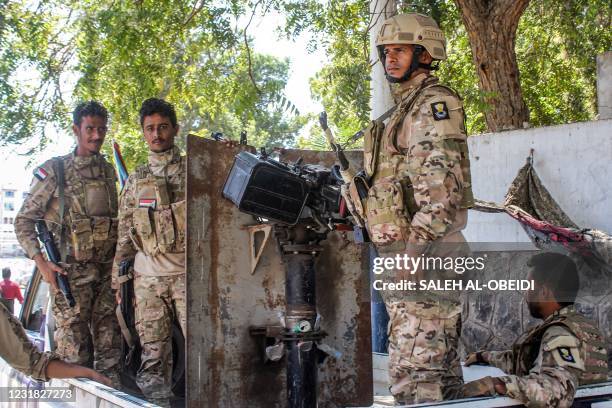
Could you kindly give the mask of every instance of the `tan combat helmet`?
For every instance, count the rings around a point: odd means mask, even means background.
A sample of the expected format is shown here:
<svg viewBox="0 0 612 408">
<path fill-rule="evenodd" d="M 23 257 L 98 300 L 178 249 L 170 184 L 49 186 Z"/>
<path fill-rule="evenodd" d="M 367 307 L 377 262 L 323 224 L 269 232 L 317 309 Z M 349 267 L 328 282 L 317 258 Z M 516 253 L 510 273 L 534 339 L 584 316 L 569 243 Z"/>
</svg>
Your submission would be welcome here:
<svg viewBox="0 0 612 408">
<path fill-rule="evenodd" d="M 434 60 L 444 60 L 447 58 L 446 53 L 446 40 L 443 32 L 438 26 L 434 19 L 426 15 L 415 13 L 408 13 L 394 16 L 386 20 L 383 24 L 379 32 L 375 44 L 383 67 L 385 63 L 384 46 L 390 44 L 408 44 L 418 46 L 415 50 L 427 50 Z M 406 80 L 410 73 L 418 67 L 418 62 L 413 60 L 413 64 L 401 80 Z M 415 52 L 417 58 L 421 51 Z"/>
<path fill-rule="evenodd" d="M 429 52 L 432 57 L 437 60 L 446 60 L 446 42 L 444 33 L 439 28 L 434 19 L 426 15 L 415 13 L 408 13 L 394 16 L 386 20 L 383 24 L 378 34 L 375 45 L 380 49 L 383 46 L 389 44 L 405 44 L 420 45 Z"/>
</svg>

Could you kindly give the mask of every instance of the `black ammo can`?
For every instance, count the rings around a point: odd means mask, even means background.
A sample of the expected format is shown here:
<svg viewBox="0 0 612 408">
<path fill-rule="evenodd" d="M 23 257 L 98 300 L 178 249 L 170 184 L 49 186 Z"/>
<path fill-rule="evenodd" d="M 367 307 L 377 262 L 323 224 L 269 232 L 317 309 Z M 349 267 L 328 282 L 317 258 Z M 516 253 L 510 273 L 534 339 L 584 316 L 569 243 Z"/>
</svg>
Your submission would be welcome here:
<svg viewBox="0 0 612 408">
<path fill-rule="evenodd" d="M 269 159 L 263 160 L 248 152 L 242 151 L 235 158 L 233 165 L 223 188 L 223 196 L 231 201 L 243 212 L 259 217 L 285 224 L 292 225 L 296 224 L 308 199 L 309 189 L 307 181 L 291 171 L 286 165 Z"/>
</svg>

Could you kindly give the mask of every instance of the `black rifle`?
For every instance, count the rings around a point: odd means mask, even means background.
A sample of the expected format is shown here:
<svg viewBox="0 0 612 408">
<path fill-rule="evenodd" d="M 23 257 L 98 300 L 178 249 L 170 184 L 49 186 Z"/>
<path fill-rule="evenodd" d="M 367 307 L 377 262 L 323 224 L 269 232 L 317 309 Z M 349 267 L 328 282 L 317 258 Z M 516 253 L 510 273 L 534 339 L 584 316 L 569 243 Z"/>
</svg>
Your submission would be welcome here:
<svg viewBox="0 0 612 408">
<path fill-rule="evenodd" d="M 41 241 L 45 249 L 48 259 L 55 264 L 59 265 L 61 261 L 60 254 L 54 242 L 53 234 L 48 229 L 44 220 L 38 220 L 35 224 L 39 240 Z M 75 307 L 76 302 L 71 291 L 67 276 L 60 273 L 56 273 L 56 280 L 59 287 L 70 307 Z"/>
</svg>

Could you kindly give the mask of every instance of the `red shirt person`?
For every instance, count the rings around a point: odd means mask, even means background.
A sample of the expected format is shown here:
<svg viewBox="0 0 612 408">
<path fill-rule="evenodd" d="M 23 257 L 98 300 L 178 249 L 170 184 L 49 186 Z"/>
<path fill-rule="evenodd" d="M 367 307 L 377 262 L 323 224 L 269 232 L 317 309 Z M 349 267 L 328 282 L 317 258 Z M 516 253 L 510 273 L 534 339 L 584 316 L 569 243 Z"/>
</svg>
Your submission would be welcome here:
<svg viewBox="0 0 612 408">
<path fill-rule="evenodd" d="M 2 269 L 2 277 L 3 279 L 0 283 L 0 297 L 3 303 L 12 314 L 14 310 L 14 299 L 18 300 L 20 304 L 23 304 L 23 297 L 20 288 L 18 284 L 10 280 L 11 274 L 10 268 L 6 267 Z"/>
</svg>

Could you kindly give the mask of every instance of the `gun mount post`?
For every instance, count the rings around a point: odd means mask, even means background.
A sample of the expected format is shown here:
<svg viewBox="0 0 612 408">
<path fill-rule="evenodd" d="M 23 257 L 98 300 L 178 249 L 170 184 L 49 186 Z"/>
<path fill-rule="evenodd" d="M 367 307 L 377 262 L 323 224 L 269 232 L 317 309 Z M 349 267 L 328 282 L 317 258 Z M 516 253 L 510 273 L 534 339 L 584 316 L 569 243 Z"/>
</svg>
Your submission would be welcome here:
<svg viewBox="0 0 612 408">
<path fill-rule="evenodd" d="M 317 404 L 317 349 L 316 342 L 324 337 L 325 333 L 319 329 L 317 322 L 315 272 L 315 258 L 323 249 L 317 244 L 328 234 L 315 232 L 305 223 L 299 223 L 293 226 L 275 225 L 275 233 L 285 265 L 285 294 L 286 300 L 285 327 L 282 338 L 286 345 L 287 369 L 287 390 L 288 408 L 315 408 Z"/>
</svg>

